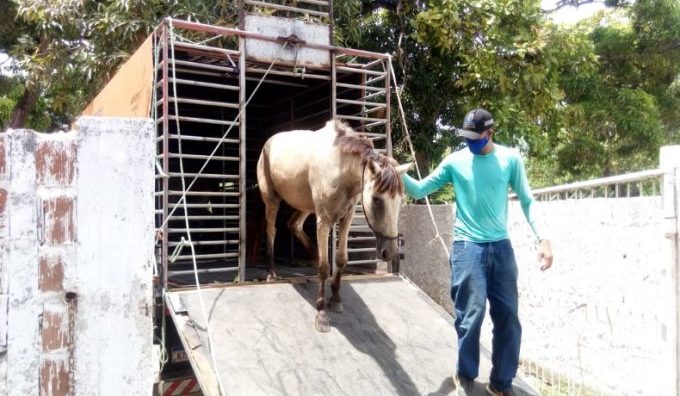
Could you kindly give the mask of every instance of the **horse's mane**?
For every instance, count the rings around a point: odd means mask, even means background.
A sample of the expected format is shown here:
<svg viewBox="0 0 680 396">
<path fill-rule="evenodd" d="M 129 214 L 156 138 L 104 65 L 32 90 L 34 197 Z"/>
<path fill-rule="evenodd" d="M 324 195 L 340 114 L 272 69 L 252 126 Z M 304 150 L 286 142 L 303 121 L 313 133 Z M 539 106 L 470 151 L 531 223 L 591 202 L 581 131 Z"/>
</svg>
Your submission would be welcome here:
<svg viewBox="0 0 680 396">
<path fill-rule="evenodd" d="M 339 148 L 342 153 L 360 156 L 362 168 L 372 162 L 380 166 L 380 170 L 376 175 L 376 180 L 375 187 L 377 192 L 381 194 L 389 191 L 393 198 L 397 192 L 403 192 L 404 187 L 400 176 L 394 167 L 398 164 L 395 160 L 387 156 L 375 152 L 373 143 L 370 139 L 360 136 L 346 123 L 337 119 L 332 121 L 336 134 L 336 138 L 334 144 Z"/>
</svg>

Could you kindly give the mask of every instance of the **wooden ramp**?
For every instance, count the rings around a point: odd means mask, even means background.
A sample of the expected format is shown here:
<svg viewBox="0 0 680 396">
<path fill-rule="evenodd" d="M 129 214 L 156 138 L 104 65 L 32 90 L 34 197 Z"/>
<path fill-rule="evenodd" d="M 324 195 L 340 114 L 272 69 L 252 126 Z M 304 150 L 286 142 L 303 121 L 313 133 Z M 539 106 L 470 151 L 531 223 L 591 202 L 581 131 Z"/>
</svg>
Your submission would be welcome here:
<svg viewBox="0 0 680 396">
<path fill-rule="evenodd" d="M 395 395 L 404 396 L 456 394 L 451 377 L 455 369 L 456 353 L 456 337 L 451 317 L 409 281 L 399 276 L 358 276 L 345 281 L 341 291 L 345 308 L 345 313 L 331 313 L 331 332 L 322 334 L 314 330 L 316 283 L 308 280 L 297 280 L 292 283 L 278 283 L 206 288 L 201 290 L 210 326 L 217 369 L 213 371 L 199 298 L 196 291 L 177 291 L 166 294 L 170 310 L 202 389 L 206 395 L 218 395 L 217 375 L 221 380 L 226 394 L 235 396 L 276 395 Z M 490 359 L 487 352 L 483 350 L 482 365 L 475 395 L 485 395 L 484 386 L 488 378 Z M 518 395 L 537 395 L 518 379 L 515 389 Z"/>
</svg>

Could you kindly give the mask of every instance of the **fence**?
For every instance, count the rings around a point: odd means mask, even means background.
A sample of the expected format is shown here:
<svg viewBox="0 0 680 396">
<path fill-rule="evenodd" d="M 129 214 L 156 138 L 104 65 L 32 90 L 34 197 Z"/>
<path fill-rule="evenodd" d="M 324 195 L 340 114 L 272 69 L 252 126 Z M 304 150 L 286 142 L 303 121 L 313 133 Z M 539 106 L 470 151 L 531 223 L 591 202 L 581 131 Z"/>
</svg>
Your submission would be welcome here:
<svg viewBox="0 0 680 396">
<path fill-rule="evenodd" d="M 518 201 L 510 201 L 508 226 L 519 265 L 520 313 L 523 326 L 521 369 L 534 383 L 534 387 L 545 395 L 677 395 L 677 217 L 680 147 L 662 147 L 660 168 L 652 170 L 536 190 L 538 225 L 552 241 L 555 258 L 554 267 L 545 273 L 539 270 L 533 234 L 527 224 Z M 448 286 L 450 271 L 442 250 L 427 243 L 435 236 L 431 228 L 417 226 L 425 221 L 418 206 L 409 206 L 403 211 L 401 227 L 406 243 L 401 270 L 451 313 Z M 451 205 L 435 209 L 440 232 L 449 233 L 453 225 L 449 216 L 456 211 Z M 491 349 L 491 323 L 487 317 L 482 333 L 482 345 Z"/>
</svg>

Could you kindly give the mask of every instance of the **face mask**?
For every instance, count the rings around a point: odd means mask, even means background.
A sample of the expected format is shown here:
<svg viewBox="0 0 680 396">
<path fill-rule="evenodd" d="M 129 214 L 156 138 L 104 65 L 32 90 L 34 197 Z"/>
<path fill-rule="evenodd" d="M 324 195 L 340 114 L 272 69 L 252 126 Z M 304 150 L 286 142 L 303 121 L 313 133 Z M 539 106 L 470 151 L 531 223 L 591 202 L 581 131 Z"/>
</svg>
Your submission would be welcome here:
<svg viewBox="0 0 680 396">
<path fill-rule="evenodd" d="M 481 154 L 482 150 L 488 142 L 489 140 L 489 136 L 486 136 L 486 137 L 478 140 L 466 139 L 469 150 L 474 154 L 478 155 Z"/>
</svg>

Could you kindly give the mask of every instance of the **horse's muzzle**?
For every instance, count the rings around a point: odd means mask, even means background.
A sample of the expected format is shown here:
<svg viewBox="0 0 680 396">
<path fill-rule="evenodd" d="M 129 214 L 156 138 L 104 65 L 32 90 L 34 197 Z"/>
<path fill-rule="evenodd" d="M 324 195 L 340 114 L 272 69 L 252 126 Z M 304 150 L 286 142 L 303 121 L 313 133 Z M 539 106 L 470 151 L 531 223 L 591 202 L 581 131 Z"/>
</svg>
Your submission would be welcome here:
<svg viewBox="0 0 680 396">
<path fill-rule="evenodd" d="M 399 251 L 398 246 L 398 240 L 394 239 L 390 239 L 377 236 L 376 239 L 377 244 L 376 249 L 376 254 L 378 259 L 385 261 L 389 261 L 398 255 Z"/>
</svg>

